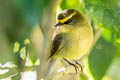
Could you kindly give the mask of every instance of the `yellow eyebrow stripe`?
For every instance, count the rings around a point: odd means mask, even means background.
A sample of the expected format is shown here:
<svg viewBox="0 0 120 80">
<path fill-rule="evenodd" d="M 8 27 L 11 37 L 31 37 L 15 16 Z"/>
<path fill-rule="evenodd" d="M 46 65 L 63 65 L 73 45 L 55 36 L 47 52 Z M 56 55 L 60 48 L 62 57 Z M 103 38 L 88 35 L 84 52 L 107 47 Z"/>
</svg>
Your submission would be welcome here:
<svg viewBox="0 0 120 80">
<path fill-rule="evenodd" d="M 76 14 L 76 11 L 67 17 L 61 20 L 57 20 L 61 23 L 63 23 L 69 19 Z"/>
</svg>

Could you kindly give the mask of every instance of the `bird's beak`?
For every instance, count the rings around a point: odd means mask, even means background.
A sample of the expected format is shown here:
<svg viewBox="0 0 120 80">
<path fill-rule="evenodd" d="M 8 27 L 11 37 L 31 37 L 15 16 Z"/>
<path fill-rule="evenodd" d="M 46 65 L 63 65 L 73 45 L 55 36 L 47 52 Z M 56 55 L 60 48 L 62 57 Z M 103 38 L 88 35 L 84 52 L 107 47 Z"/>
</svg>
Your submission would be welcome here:
<svg viewBox="0 0 120 80">
<path fill-rule="evenodd" d="M 62 25 L 62 23 L 58 23 L 60 22 L 57 23 L 53 26 L 57 27 Z"/>
</svg>

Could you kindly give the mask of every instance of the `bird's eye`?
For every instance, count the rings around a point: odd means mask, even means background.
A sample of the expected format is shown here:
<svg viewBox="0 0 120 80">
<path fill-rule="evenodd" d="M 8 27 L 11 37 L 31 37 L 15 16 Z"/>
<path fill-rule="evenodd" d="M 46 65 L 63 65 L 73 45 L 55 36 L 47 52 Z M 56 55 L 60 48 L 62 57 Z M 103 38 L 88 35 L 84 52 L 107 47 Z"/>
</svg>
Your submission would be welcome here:
<svg viewBox="0 0 120 80">
<path fill-rule="evenodd" d="M 72 19 L 68 19 L 65 23 L 64 21 L 64 24 L 70 24 L 72 21 Z"/>
</svg>

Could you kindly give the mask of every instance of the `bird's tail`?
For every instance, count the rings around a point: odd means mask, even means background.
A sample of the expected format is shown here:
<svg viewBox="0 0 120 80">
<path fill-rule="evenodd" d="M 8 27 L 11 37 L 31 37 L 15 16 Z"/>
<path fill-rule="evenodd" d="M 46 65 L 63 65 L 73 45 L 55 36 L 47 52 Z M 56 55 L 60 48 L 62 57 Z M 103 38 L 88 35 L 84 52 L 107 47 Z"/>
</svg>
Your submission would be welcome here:
<svg viewBox="0 0 120 80">
<path fill-rule="evenodd" d="M 49 58 L 48 62 L 46 63 L 44 64 L 46 64 L 41 72 L 41 78 L 45 79 L 46 80 L 48 76 L 52 73 L 53 73 L 54 67 L 55 67 L 56 59 L 57 58 Z"/>
</svg>

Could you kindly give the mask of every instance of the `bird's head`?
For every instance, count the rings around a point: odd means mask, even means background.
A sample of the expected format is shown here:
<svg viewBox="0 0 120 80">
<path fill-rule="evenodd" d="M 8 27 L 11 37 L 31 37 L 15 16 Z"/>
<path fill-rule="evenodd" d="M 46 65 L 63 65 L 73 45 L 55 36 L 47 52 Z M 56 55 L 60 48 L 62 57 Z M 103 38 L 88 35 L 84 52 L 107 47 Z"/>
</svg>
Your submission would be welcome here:
<svg viewBox="0 0 120 80">
<path fill-rule="evenodd" d="M 55 24 L 56 28 L 58 26 L 62 26 L 67 25 L 65 26 L 69 25 L 72 25 L 73 27 L 77 24 L 83 23 L 85 19 L 84 18 L 80 12 L 78 10 L 74 9 L 68 9 L 64 10 L 60 13 L 59 14 L 57 18 L 57 23 Z"/>
</svg>

